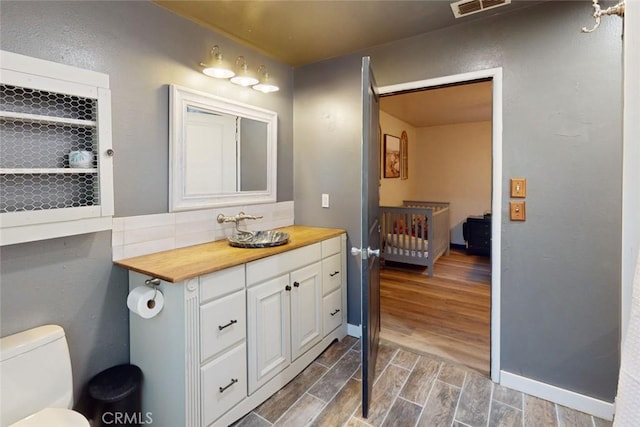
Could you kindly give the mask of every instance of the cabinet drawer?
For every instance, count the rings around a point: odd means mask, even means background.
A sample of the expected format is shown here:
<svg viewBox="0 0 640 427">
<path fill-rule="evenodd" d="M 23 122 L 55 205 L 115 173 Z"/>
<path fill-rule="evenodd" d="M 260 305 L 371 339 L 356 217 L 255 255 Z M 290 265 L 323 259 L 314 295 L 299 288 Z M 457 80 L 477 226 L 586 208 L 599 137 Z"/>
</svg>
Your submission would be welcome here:
<svg viewBox="0 0 640 427">
<path fill-rule="evenodd" d="M 281 275 L 321 260 L 321 243 L 317 243 L 258 260 L 248 263 L 246 269 L 246 275 L 247 287 Z"/>
<path fill-rule="evenodd" d="M 201 306 L 200 311 L 200 345 L 201 361 L 204 361 L 221 352 L 230 346 L 245 338 L 246 334 L 246 314 L 245 291 L 243 290 L 230 295 L 210 302 Z"/>
<path fill-rule="evenodd" d="M 201 400 L 203 421 L 201 425 L 206 426 L 213 422 L 247 396 L 246 357 L 246 347 L 244 343 L 201 367 L 201 377 L 202 393 Z"/>
<path fill-rule="evenodd" d="M 487 227 L 480 227 L 476 228 L 472 227 L 469 230 L 469 239 L 488 238 L 491 236 L 491 232 L 489 228 Z"/>
<path fill-rule="evenodd" d="M 325 336 L 331 332 L 342 323 L 343 314 L 342 309 L 341 289 L 338 289 L 323 298 L 323 328 Z"/>
<path fill-rule="evenodd" d="M 342 236 L 338 236 L 321 242 L 322 244 L 322 256 L 323 258 L 340 252 L 341 250 Z"/>
<path fill-rule="evenodd" d="M 205 302 L 218 297 L 244 288 L 245 280 L 245 268 L 243 264 L 238 266 L 226 269 L 209 274 L 200 277 L 200 301 Z"/>
<path fill-rule="evenodd" d="M 322 271 L 323 295 L 325 295 L 341 286 L 343 273 L 341 270 L 341 253 L 336 254 L 322 260 Z"/>
</svg>

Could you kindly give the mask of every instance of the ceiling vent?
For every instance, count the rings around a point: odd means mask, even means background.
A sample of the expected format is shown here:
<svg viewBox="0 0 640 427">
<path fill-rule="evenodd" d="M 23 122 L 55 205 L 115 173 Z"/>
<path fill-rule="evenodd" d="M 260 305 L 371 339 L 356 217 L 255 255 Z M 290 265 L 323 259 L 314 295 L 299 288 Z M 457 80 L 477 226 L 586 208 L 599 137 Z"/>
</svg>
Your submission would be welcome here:
<svg viewBox="0 0 640 427">
<path fill-rule="evenodd" d="M 455 17 L 458 18 L 483 11 L 510 4 L 512 0 L 462 0 L 450 4 Z"/>
</svg>

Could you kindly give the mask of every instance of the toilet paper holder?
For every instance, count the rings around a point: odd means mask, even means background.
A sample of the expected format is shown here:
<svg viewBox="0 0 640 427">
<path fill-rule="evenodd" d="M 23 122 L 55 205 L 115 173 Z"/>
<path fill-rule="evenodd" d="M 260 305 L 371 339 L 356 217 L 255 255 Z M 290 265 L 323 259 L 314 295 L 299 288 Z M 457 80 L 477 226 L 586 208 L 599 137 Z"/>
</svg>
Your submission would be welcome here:
<svg viewBox="0 0 640 427">
<path fill-rule="evenodd" d="M 146 279 L 144 283 L 146 284 L 144 285 L 154 289 L 154 295 L 152 299 L 152 300 L 155 304 L 155 300 L 158 292 L 158 288 L 161 283 L 161 279 L 157 278 L 153 277 L 155 278 Z"/>
<path fill-rule="evenodd" d="M 159 286 L 161 283 L 161 279 L 157 278 L 153 277 L 155 278 L 146 279 L 145 282 L 145 284 L 146 286 L 155 287 Z"/>
</svg>

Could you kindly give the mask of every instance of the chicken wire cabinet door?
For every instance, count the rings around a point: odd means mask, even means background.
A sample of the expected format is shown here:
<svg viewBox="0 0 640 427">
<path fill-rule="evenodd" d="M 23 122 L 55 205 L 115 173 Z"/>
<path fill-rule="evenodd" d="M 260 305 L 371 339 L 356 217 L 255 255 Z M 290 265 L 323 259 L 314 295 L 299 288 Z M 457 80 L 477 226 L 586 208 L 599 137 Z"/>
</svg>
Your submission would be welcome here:
<svg viewBox="0 0 640 427">
<path fill-rule="evenodd" d="M 0 244 L 5 245 L 112 229 L 113 196 L 110 95 L 108 75 L 3 51 L 0 51 L 0 188 Z"/>
</svg>

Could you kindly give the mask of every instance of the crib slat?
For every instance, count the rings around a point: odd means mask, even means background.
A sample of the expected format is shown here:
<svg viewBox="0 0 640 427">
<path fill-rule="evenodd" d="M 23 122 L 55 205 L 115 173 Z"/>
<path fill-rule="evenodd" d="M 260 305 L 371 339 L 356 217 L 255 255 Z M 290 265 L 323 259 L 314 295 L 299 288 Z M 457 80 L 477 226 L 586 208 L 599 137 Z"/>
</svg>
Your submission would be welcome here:
<svg viewBox="0 0 640 427">
<path fill-rule="evenodd" d="M 448 255 L 450 236 L 449 203 L 443 202 L 404 201 L 404 207 L 380 207 L 380 215 L 382 219 L 382 232 L 383 246 L 382 257 L 387 260 L 427 266 L 429 270 L 429 275 L 433 276 L 433 264 L 444 252 Z"/>
</svg>

